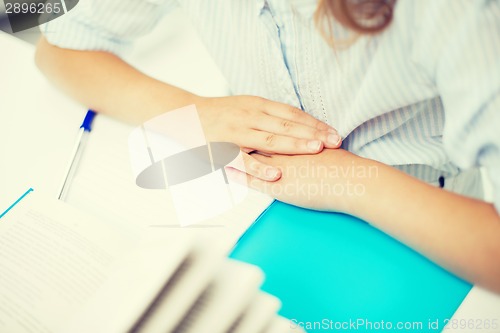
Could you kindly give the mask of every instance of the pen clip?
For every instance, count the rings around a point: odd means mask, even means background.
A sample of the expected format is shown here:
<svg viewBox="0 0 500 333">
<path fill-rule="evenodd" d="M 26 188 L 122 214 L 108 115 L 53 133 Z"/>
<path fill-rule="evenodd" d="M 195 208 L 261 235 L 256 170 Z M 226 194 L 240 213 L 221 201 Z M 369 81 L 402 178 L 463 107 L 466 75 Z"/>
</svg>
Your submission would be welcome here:
<svg viewBox="0 0 500 333">
<path fill-rule="evenodd" d="M 96 112 L 89 109 L 85 117 L 81 126 L 79 127 L 84 129 L 84 131 L 90 132 L 91 130 L 91 125 L 96 114 Z"/>
</svg>

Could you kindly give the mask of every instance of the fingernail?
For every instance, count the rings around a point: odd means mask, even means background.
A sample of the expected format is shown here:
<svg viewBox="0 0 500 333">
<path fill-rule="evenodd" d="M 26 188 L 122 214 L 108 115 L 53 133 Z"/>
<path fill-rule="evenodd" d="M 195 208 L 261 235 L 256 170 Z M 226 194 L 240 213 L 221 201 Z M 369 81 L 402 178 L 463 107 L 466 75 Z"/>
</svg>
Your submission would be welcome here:
<svg viewBox="0 0 500 333">
<path fill-rule="evenodd" d="M 321 146 L 321 141 L 317 140 L 311 140 L 313 141 L 308 141 L 307 146 L 307 147 L 310 151 L 314 151 L 315 152 L 320 150 Z"/>
<path fill-rule="evenodd" d="M 274 168 L 267 168 L 266 171 L 266 175 L 268 179 L 275 179 L 278 175 L 278 170 Z"/>
<path fill-rule="evenodd" d="M 339 144 L 341 140 L 341 137 L 337 134 L 329 134 L 327 138 L 328 143 L 335 146 Z"/>
</svg>

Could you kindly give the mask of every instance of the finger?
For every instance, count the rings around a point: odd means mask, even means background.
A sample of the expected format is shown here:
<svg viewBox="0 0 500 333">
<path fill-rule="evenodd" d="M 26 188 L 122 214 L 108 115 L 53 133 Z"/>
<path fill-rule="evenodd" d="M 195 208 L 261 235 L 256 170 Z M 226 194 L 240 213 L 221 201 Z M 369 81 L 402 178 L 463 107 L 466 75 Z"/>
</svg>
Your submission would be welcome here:
<svg viewBox="0 0 500 333">
<path fill-rule="evenodd" d="M 241 148 L 241 151 L 248 154 L 256 150 L 253 150 L 255 149 L 250 148 Z"/>
<path fill-rule="evenodd" d="M 315 118 L 302 110 L 286 104 L 271 101 L 267 101 L 263 105 L 263 110 L 270 115 L 300 123 L 321 130 L 334 130 L 336 133 L 336 129 L 323 122 L 320 121 Z"/>
<path fill-rule="evenodd" d="M 272 195 L 273 190 L 277 183 L 275 182 L 268 182 L 258 178 L 245 173 L 241 171 L 230 167 L 226 167 L 225 170 L 227 177 L 233 182 L 267 194 Z"/>
<path fill-rule="evenodd" d="M 231 182 L 245 186 L 248 186 L 247 181 L 247 175 L 245 172 L 239 171 L 241 170 L 228 166 L 223 167 L 228 178 Z"/>
<path fill-rule="evenodd" d="M 278 180 L 281 176 L 281 170 L 273 166 L 268 165 L 264 162 L 256 159 L 253 156 L 243 152 L 241 152 L 240 156 L 233 161 L 228 166 L 250 175 L 257 178 L 267 181 L 274 181 Z"/>
<path fill-rule="evenodd" d="M 253 148 L 256 150 L 268 153 L 289 154 L 315 154 L 320 152 L 324 148 L 322 140 L 312 140 L 295 138 L 291 137 L 268 132 L 255 130 L 251 130 L 245 137 L 245 145 Z"/>
<path fill-rule="evenodd" d="M 258 130 L 296 138 L 300 138 L 310 140 L 321 140 L 326 148 L 338 148 L 341 143 L 341 137 L 333 130 L 326 131 L 317 129 L 291 120 L 268 115 L 267 114 L 255 118 L 254 123 L 255 129 Z"/>
</svg>

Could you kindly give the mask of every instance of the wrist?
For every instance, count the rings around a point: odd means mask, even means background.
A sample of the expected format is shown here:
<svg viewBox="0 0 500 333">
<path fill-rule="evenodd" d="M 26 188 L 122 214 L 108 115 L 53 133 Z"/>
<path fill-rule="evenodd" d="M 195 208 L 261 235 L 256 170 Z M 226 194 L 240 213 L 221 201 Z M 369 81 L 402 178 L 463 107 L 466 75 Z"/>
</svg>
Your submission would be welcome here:
<svg viewBox="0 0 500 333">
<path fill-rule="evenodd" d="M 343 172 L 351 175 L 347 179 L 346 191 L 343 197 L 343 211 L 351 215 L 363 217 L 366 211 L 371 208 L 377 199 L 377 189 L 381 182 L 380 178 L 388 166 L 373 160 L 361 157 L 353 154 L 347 165 L 347 170 Z"/>
</svg>

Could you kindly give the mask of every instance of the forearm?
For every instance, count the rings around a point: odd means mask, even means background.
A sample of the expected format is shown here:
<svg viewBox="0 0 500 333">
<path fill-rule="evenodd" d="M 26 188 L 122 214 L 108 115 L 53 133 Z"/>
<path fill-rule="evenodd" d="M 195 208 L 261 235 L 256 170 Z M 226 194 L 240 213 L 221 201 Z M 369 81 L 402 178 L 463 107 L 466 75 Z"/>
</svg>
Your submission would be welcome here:
<svg viewBox="0 0 500 333">
<path fill-rule="evenodd" d="M 37 47 L 36 62 L 41 71 L 58 87 L 87 107 L 130 123 L 139 123 L 172 109 L 195 103 L 199 97 L 186 91 L 151 78 L 135 69 L 115 55 L 106 52 L 88 51 L 75 51 L 56 47 L 50 44 L 42 37 Z"/>
<path fill-rule="evenodd" d="M 470 281 L 500 292 L 500 218 L 492 204 L 458 195 L 424 183 L 390 167 L 369 160 L 365 160 L 368 165 L 375 165 L 378 171 L 377 176 L 366 179 L 363 183 L 365 187 L 365 194 L 358 197 L 352 207 L 352 213 L 370 222 L 374 226 L 387 233 L 438 263 Z"/>
</svg>

